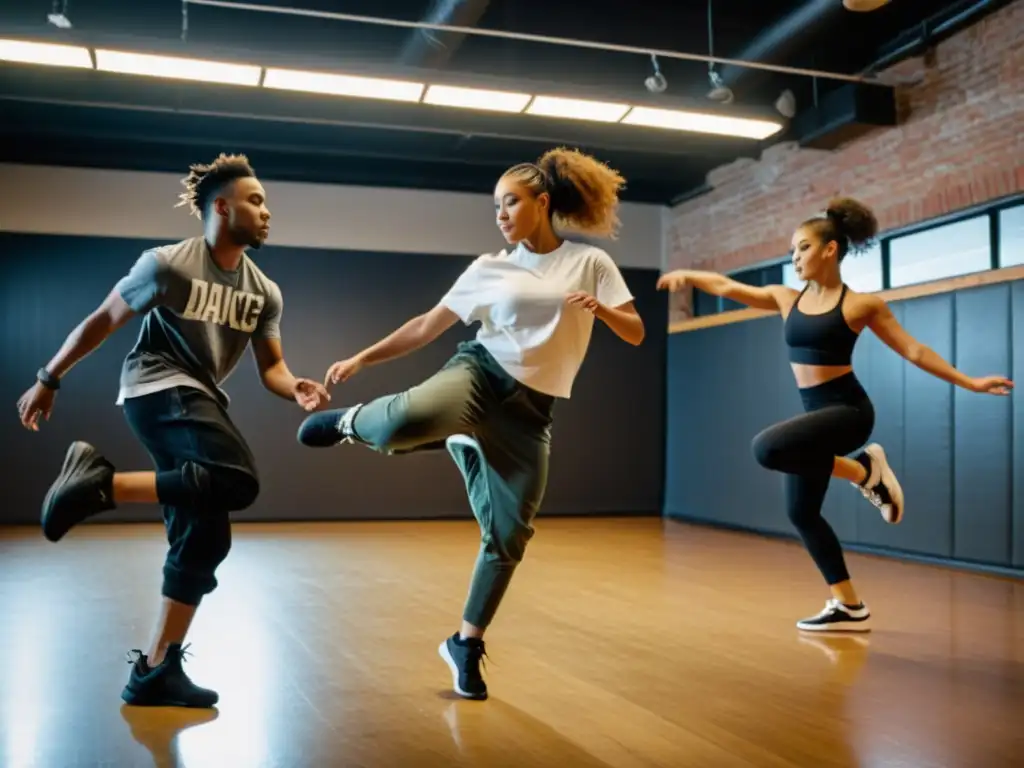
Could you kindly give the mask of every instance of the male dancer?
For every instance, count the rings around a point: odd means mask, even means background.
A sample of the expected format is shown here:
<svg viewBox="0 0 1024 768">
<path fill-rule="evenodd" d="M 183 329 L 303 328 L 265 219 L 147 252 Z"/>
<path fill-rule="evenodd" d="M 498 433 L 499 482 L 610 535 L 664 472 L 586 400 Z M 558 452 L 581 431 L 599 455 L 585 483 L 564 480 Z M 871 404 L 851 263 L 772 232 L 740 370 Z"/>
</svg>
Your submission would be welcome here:
<svg viewBox="0 0 1024 768">
<path fill-rule="evenodd" d="M 259 483 L 253 455 L 227 413 L 228 395 L 220 388 L 251 342 L 263 385 L 273 393 L 311 411 L 330 398 L 322 384 L 293 376 L 284 361 L 280 333 L 282 294 L 246 254 L 246 248 L 259 249 L 268 236 L 270 215 L 264 191 L 245 155 L 220 155 L 211 165 L 192 165 L 181 199 L 204 223 L 204 235 L 145 251 L 98 308 L 73 330 L 52 360 L 37 373 L 37 381 L 17 402 L 23 426 L 37 432 L 40 416 L 49 418 L 60 383 L 69 370 L 138 313 L 144 315 L 138 340 L 123 364 L 118 401 L 134 433 L 149 453 L 157 471 L 119 472 L 92 446 L 79 440 L 69 447 L 62 470 L 46 496 L 42 511 L 42 529 L 48 540 L 59 541 L 75 524 L 122 503 L 161 503 L 170 546 L 165 563 L 160 617 L 148 654 L 138 650 L 122 699 L 134 705 L 209 707 L 217 703 L 218 693 L 194 685 L 182 669 L 182 644 L 201 599 L 216 588 L 215 570 L 227 556 L 231 543 L 230 512 L 247 508 L 257 499 Z"/>
</svg>

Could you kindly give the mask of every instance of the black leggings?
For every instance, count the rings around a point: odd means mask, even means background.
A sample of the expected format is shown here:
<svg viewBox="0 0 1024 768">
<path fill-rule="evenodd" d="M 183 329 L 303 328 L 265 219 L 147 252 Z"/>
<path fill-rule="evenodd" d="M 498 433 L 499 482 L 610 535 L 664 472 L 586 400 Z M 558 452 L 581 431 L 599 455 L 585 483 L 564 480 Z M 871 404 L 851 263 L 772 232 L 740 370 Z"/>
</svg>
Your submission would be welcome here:
<svg viewBox="0 0 1024 768">
<path fill-rule="evenodd" d="M 827 583 L 833 585 L 849 579 L 842 548 L 832 528 L 820 514 L 833 471 L 835 457 L 850 454 L 866 443 L 873 429 L 875 417 L 873 405 L 854 375 L 850 373 L 822 384 L 801 390 L 805 413 L 772 426 L 759 433 L 752 442 L 753 453 L 759 464 L 768 469 L 785 473 L 785 493 L 788 515 Z"/>
</svg>

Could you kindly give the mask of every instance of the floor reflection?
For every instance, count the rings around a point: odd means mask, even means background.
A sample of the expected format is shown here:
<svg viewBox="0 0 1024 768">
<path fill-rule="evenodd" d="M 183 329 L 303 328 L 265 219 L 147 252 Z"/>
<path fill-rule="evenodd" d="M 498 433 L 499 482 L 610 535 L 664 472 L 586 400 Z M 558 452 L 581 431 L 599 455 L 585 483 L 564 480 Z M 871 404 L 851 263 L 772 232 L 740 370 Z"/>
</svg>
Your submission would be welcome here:
<svg viewBox="0 0 1024 768">
<path fill-rule="evenodd" d="M 217 709 L 199 709 L 191 710 L 169 707 L 139 707 L 126 705 L 121 706 L 121 715 L 130 730 L 131 737 L 151 754 L 154 768 L 196 768 L 200 766 L 216 764 L 209 752 L 200 743 L 198 751 L 193 744 L 190 749 L 182 749 L 179 740 L 180 736 L 189 729 L 209 723 L 217 719 L 219 713 Z M 249 765 L 259 764 L 250 762 Z"/>
<path fill-rule="evenodd" d="M 198 683 L 222 694 L 216 710 L 129 707 L 119 699 L 130 670 L 124 653 L 147 643 L 157 615 L 164 538 L 156 526 L 93 526 L 55 546 L 23 531 L 0 531 L 0 763 L 5 768 L 147 767 L 201 768 L 453 766 L 615 767 L 851 766 L 1005 766 L 1024 753 L 1018 725 L 1024 712 L 1024 583 L 856 556 L 849 558 L 873 610 L 876 630 L 869 635 L 801 634 L 792 625 L 821 599 L 805 558 L 787 543 L 640 520 L 544 520 L 488 637 L 490 701 L 455 699 L 436 645 L 457 628 L 477 534 L 471 522 L 239 526 L 216 592 L 204 601 L 192 629 L 185 670 Z"/>
</svg>

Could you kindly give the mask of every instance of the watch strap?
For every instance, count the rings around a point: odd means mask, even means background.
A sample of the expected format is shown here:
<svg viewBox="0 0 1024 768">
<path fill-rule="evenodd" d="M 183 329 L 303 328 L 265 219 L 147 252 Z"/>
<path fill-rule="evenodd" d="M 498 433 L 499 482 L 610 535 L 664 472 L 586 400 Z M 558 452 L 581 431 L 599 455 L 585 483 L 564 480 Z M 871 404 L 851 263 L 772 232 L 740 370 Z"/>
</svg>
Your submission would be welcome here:
<svg viewBox="0 0 1024 768">
<path fill-rule="evenodd" d="M 41 367 L 37 373 L 37 380 L 49 389 L 56 390 L 60 389 L 60 379 L 52 374 L 44 367 Z"/>
</svg>

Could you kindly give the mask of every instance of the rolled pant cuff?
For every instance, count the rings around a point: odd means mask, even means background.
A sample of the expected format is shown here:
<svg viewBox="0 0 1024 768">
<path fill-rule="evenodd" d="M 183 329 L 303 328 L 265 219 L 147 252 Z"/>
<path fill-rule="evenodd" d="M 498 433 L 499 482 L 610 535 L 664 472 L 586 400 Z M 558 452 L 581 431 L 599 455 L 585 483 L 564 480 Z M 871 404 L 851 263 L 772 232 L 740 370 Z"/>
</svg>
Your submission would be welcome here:
<svg viewBox="0 0 1024 768">
<path fill-rule="evenodd" d="M 212 586 L 208 583 L 208 579 L 204 577 L 197 578 L 186 575 L 177 570 L 165 567 L 162 589 L 162 595 L 167 598 L 186 605 L 198 606 L 205 595 L 212 591 L 216 584 L 215 579 Z"/>
</svg>

